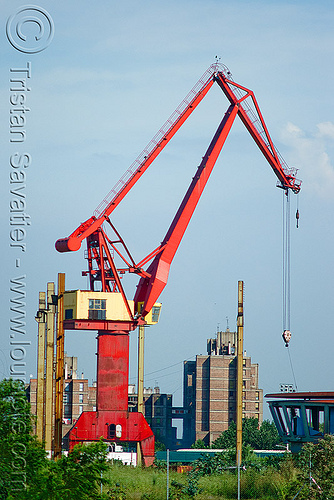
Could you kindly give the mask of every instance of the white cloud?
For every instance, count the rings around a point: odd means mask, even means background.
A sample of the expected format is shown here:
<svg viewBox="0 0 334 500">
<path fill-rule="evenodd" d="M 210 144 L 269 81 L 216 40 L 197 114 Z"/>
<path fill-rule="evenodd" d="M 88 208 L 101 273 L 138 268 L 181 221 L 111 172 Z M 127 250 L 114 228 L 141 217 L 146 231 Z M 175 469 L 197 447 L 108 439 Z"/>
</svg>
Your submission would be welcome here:
<svg viewBox="0 0 334 500">
<path fill-rule="evenodd" d="M 329 122 L 324 122 L 317 124 L 317 127 L 319 131 L 318 136 L 321 137 L 328 137 L 332 139 L 334 139 L 334 125 L 333 123 L 328 121 Z"/>
<path fill-rule="evenodd" d="M 283 132 L 283 140 L 291 149 L 290 157 L 294 160 L 294 166 L 300 170 L 299 174 L 303 182 L 302 189 L 317 195 L 319 198 L 334 200 L 334 165 L 328 150 L 333 150 L 334 142 L 334 124 L 328 121 L 317 124 L 317 131 L 309 135 L 293 123 L 288 123 Z"/>
</svg>

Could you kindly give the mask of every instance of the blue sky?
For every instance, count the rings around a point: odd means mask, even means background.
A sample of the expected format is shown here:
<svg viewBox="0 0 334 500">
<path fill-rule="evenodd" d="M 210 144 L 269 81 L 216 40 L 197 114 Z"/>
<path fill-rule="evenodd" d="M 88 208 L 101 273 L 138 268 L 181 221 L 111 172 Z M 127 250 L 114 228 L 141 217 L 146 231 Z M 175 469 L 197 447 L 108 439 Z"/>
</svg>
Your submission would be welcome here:
<svg viewBox="0 0 334 500">
<path fill-rule="evenodd" d="M 9 373 L 9 280 L 23 272 L 27 279 L 27 337 L 33 342 L 27 349 L 27 373 L 36 376 L 36 313 L 38 292 L 45 289 L 46 281 L 56 281 L 58 272 L 66 272 L 67 289 L 88 287 L 80 272 L 86 268 L 82 250 L 73 254 L 56 254 L 54 241 L 71 233 L 92 212 L 218 55 L 232 73 L 234 80 L 254 91 L 274 142 L 289 165 L 297 167 L 303 183 L 299 199 L 300 229 L 291 228 L 291 358 L 299 390 L 332 390 L 333 371 L 332 354 L 333 255 L 334 147 L 333 61 L 334 41 L 334 7 L 330 1 L 183 1 L 105 2 L 47 1 L 37 4 L 50 13 L 55 25 L 54 39 L 44 51 L 32 55 L 19 52 L 8 43 L 5 31 L 6 20 L 23 4 L 17 1 L 1 2 L 2 22 L 0 70 L 1 207 L 3 278 L 1 309 L 3 325 L 0 367 L 3 377 Z M 160 324 L 146 332 L 146 386 L 160 385 L 162 392 L 173 392 L 176 404 L 181 404 L 182 362 L 206 351 L 206 339 L 214 337 L 218 327 L 224 330 L 228 316 L 231 330 L 235 327 L 238 279 L 245 282 L 245 350 L 260 367 L 260 384 L 265 393 L 278 391 L 280 383 L 294 382 L 289 360 L 282 338 L 282 192 L 275 187 L 276 177 L 242 124 L 236 120 L 172 265 L 168 284 L 161 297 L 163 308 Z M 113 221 L 138 261 L 160 243 L 220 120 L 229 105 L 219 87 L 213 88 L 194 114 L 113 215 Z M 26 141 L 19 147 L 33 157 L 26 179 L 27 210 L 32 222 L 27 229 L 27 251 L 21 255 L 21 269 L 15 268 L 16 253 L 9 246 L 9 158 L 15 151 L 9 140 L 10 69 L 25 66 L 28 60 L 32 66 L 31 89 L 27 94 Z M 95 376 L 95 334 L 69 332 L 66 341 L 67 353 L 79 356 L 79 368 L 91 381 Z M 130 376 L 134 382 L 136 357 L 136 332 L 131 335 Z M 134 295 L 136 280 L 132 275 L 125 285 L 130 298 Z M 296 207 L 296 197 L 292 197 L 292 215 Z"/>
</svg>

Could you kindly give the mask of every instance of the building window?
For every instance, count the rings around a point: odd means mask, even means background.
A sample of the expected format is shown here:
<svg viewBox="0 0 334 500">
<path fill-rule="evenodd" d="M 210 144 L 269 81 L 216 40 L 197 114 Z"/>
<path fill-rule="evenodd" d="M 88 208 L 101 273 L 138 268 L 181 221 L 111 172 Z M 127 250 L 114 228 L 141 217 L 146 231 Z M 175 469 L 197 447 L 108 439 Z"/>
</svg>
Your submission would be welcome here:
<svg viewBox="0 0 334 500">
<path fill-rule="evenodd" d="M 66 404 L 64 407 L 64 415 L 67 417 L 71 416 L 71 406 Z"/>
<path fill-rule="evenodd" d="M 259 410 L 259 403 L 255 403 L 255 409 L 258 410 Z"/>
<path fill-rule="evenodd" d="M 84 383 L 80 382 L 79 385 L 79 389 L 80 391 L 84 391 Z"/>
<path fill-rule="evenodd" d="M 79 408 L 79 413 L 80 415 L 83 411 L 83 405 L 80 405 Z"/>
<path fill-rule="evenodd" d="M 89 319 L 100 320 L 105 320 L 106 318 L 106 300 L 104 299 L 89 299 Z"/>
<path fill-rule="evenodd" d="M 108 427 L 108 438 L 110 439 L 114 439 L 116 436 L 116 425 L 114 424 L 110 424 Z"/>
<path fill-rule="evenodd" d="M 84 401 L 83 402 L 84 395 L 83 394 L 79 394 L 79 403 L 83 403 Z"/>
<path fill-rule="evenodd" d="M 66 309 L 65 312 L 65 320 L 68 319 L 73 319 L 73 309 Z"/>
<path fill-rule="evenodd" d="M 256 392 L 256 400 L 259 400 L 259 392 Z"/>
<path fill-rule="evenodd" d="M 161 307 L 159 306 L 153 306 L 152 309 L 152 322 L 158 323 Z"/>
</svg>

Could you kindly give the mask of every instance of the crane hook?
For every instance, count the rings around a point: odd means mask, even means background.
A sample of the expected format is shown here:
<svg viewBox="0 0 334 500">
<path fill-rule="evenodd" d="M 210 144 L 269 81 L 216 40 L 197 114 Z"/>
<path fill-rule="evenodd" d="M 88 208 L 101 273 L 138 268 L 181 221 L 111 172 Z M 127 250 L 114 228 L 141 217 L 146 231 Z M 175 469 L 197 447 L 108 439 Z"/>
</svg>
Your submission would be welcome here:
<svg viewBox="0 0 334 500">
<path fill-rule="evenodd" d="M 283 338 L 285 342 L 285 347 L 289 347 L 289 343 L 291 339 L 291 331 L 289 330 L 284 330 L 283 334 L 282 335 Z"/>
<path fill-rule="evenodd" d="M 298 229 L 299 225 L 299 211 L 297 207 L 296 216 L 296 226 Z"/>
</svg>

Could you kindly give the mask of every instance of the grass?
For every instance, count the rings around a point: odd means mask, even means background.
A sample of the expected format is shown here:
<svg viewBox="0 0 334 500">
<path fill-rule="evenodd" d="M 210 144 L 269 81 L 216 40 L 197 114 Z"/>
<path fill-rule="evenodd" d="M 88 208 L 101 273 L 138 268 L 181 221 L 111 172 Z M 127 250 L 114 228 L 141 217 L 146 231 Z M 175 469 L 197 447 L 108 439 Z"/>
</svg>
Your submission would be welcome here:
<svg viewBox="0 0 334 500">
<path fill-rule="evenodd" d="M 109 482 L 109 486 L 104 486 L 104 491 L 111 500 L 166 500 L 166 471 L 154 468 L 144 469 L 128 467 L 121 464 L 113 464 L 104 476 Z M 229 472 L 224 472 L 200 477 L 196 477 L 192 480 L 193 476 L 170 471 L 169 482 L 170 500 L 185 500 L 195 498 L 199 500 L 225 500 L 237 498 L 237 474 Z M 241 499 L 246 500 L 254 500 L 285 499 L 293 497 L 290 492 L 289 483 L 292 476 L 292 471 L 279 471 L 269 468 L 261 472 L 250 469 L 241 472 Z"/>
</svg>

